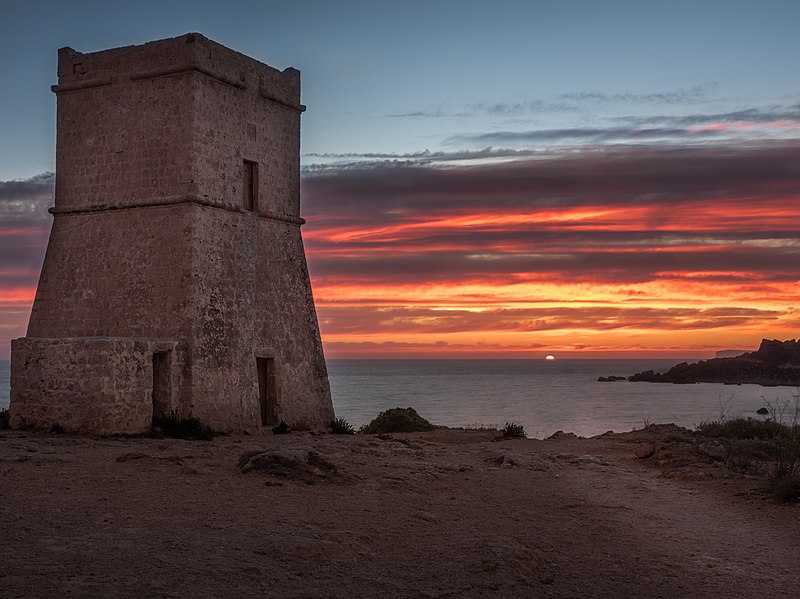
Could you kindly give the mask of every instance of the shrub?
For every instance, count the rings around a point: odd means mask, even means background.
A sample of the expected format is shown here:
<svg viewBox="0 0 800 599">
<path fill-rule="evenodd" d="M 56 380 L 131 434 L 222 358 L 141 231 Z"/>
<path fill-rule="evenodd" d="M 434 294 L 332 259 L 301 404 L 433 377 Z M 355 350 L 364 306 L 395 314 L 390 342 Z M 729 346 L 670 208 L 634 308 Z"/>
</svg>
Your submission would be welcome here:
<svg viewBox="0 0 800 599">
<path fill-rule="evenodd" d="M 0 430 L 4 430 L 8 428 L 9 424 L 8 425 L 9 417 L 9 410 L 4 408 L 5 409 L 0 409 Z"/>
<path fill-rule="evenodd" d="M 333 434 L 355 435 L 355 430 L 351 424 L 342 418 L 337 418 L 332 421 L 330 425 L 331 430 Z"/>
<path fill-rule="evenodd" d="M 419 415 L 412 407 L 400 408 L 398 407 L 382 412 L 373 420 L 368 424 L 362 427 L 359 432 L 365 434 L 374 434 L 400 432 L 410 432 L 431 431 L 437 428 L 427 420 Z"/>
<path fill-rule="evenodd" d="M 281 420 L 281 422 L 276 426 L 272 428 L 273 434 L 285 434 L 289 432 L 289 427 L 285 421 Z"/>
<path fill-rule="evenodd" d="M 515 422 L 507 422 L 502 429 L 500 429 L 503 438 L 525 438 L 526 434 L 523 425 Z"/>
<path fill-rule="evenodd" d="M 758 420 L 749 418 L 724 419 L 702 423 L 696 427 L 701 435 L 720 439 L 728 452 L 727 465 L 735 469 L 746 471 L 754 467 L 759 463 L 768 462 L 767 474 L 772 481 L 778 481 L 782 479 L 790 479 L 800 472 L 800 427 L 796 418 L 789 424 L 783 423 L 779 417 L 765 420 Z"/>
<path fill-rule="evenodd" d="M 791 432 L 791 427 L 771 419 L 759 420 L 749 417 L 745 418 L 723 419 L 700 423 L 696 430 L 704 436 L 731 439 L 753 439 L 770 440 L 780 436 L 789 436 Z"/>
<path fill-rule="evenodd" d="M 776 480 L 784 478 L 791 478 L 796 474 L 800 473 L 800 438 L 796 435 L 788 438 L 780 437 L 776 437 L 773 441 L 774 458 L 772 464 L 769 474 L 771 479 Z"/>
<path fill-rule="evenodd" d="M 181 418 L 178 414 L 177 410 L 173 410 L 168 416 L 154 417 L 151 430 L 156 435 L 174 438 L 197 440 L 211 440 L 214 436 L 213 430 L 207 426 L 201 423 L 199 419 L 190 415 L 188 418 Z"/>
</svg>

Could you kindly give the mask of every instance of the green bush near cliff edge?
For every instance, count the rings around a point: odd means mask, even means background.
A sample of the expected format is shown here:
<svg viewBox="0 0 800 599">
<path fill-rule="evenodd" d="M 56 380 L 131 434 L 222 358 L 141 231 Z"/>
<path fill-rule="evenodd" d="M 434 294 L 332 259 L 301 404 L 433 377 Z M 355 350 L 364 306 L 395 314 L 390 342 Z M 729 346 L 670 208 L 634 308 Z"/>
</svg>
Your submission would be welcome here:
<svg viewBox="0 0 800 599">
<path fill-rule="evenodd" d="M 405 408 L 398 407 L 382 412 L 368 424 L 364 426 L 358 431 L 363 434 L 380 434 L 400 432 L 413 432 L 432 431 L 437 427 L 421 416 L 411 407 Z"/>
<path fill-rule="evenodd" d="M 503 438 L 526 438 L 527 436 L 523 425 L 515 422 L 507 422 L 502 429 L 500 429 Z"/>
<path fill-rule="evenodd" d="M 8 428 L 9 414 L 9 409 L 0 409 L 0 430 L 4 430 Z"/>
</svg>

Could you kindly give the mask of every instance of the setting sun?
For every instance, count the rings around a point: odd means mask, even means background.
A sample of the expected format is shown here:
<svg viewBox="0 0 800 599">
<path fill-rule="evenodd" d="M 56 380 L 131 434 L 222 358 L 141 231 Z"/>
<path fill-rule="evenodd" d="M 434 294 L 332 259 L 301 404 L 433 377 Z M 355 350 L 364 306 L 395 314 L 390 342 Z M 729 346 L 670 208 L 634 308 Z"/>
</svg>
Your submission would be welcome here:
<svg viewBox="0 0 800 599">
<path fill-rule="evenodd" d="M 545 360 L 549 361 L 553 361 L 556 360 L 555 356 L 551 355 L 547 355 L 545 358 Z"/>
</svg>

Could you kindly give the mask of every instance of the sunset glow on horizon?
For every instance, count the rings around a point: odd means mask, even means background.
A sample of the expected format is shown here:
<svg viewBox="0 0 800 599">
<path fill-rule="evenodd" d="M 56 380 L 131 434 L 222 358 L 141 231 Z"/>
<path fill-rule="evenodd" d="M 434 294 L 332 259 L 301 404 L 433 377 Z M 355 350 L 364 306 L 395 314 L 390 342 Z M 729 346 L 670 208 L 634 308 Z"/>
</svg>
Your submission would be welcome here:
<svg viewBox="0 0 800 599">
<path fill-rule="evenodd" d="M 685 149 L 680 156 L 651 147 L 597 150 L 489 166 L 362 166 L 310 175 L 303 182 L 307 222 L 304 232 L 322 331 L 328 357 L 533 357 L 546 346 L 567 357 L 642 356 L 712 357 L 717 349 L 755 349 L 762 337 L 794 338 L 799 327 L 800 266 L 800 145 L 753 145 L 746 147 L 715 146 Z"/>
</svg>

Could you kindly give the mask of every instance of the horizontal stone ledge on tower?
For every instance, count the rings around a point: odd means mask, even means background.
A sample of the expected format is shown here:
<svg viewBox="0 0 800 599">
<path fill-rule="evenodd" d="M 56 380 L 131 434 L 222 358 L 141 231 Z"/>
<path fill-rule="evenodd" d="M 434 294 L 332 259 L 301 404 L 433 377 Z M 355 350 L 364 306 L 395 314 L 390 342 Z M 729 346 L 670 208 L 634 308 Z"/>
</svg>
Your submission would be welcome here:
<svg viewBox="0 0 800 599">
<path fill-rule="evenodd" d="M 90 335 L 86 336 L 50 337 L 29 336 L 17 338 L 12 340 L 12 345 L 21 344 L 67 345 L 78 344 L 111 344 L 120 343 L 124 344 L 133 343 L 143 343 L 158 351 L 177 348 L 181 345 L 186 343 L 184 339 L 168 337 L 134 336 L 121 336 Z"/>
<path fill-rule="evenodd" d="M 246 89 L 248 85 L 243 81 L 234 79 L 206 67 L 193 61 L 192 63 L 182 64 L 151 69 L 138 72 L 130 75 L 130 80 L 134 81 L 159 77 L 166 76 L 193 71 L 201 73 L 218 81 L 240 89 Z"/>
<path fill-rule="evenodd" d="M 234 208 L 219 203 L 205 197 L 194 194 L 187 194 L 183 195 L 154 198 L 117 206 L 106 204 L 97 204 L 74 208 L 60 208 L 56 206 L 49 208 L 49 213 L 55 216 L 105 212 L 158 207 L 173 206 L 183 204 L 193 204 L 238 213 L 252 213 L 260 218 L 277 221 L 299 226 L 305 225 L 306 220 L 301 217 L 272 211 L 254 212 L 246 210 L 242 207 Z"/>
<path fill-rule="evenodd" d="M 305 111 L 307 107 L 302 104 L 292 104 L 284 101 L 274 96 L 263 90 L 260 90 L 259 94 L 262 98 L 281 106 L 294 111 L 301 113 Z"/>
<path fill-rule="evenodd" d="M 57 94 L 62 93 L 82 90 L 112 85 L 114 81 L 112 78 L 102 78 L 98 79 L 93 79 L 71 83 L 52 85 L 51 87 L 51 91 Z"/>
</svg>

